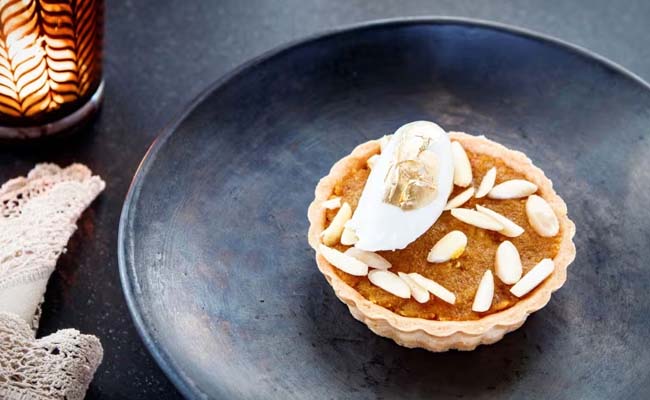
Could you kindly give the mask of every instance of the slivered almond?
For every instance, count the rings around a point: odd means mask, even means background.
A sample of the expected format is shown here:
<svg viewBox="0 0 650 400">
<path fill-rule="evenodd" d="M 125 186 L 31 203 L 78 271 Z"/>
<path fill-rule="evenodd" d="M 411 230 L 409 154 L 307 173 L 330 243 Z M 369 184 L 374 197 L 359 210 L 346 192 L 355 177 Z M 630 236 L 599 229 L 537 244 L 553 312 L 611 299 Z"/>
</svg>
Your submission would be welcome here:
<svg viewBox="0 0 650 400">
<path fill-rule="evenodd" d="M 410 273 L 407 275 L 419 285 L 424 288 L 432 294 L 442 300 L 450 304 L 455 304 L 456 297 L 453 293 L 436 282 L 421 275 L 417 273 Z"/>
<path fill-rule="evenodd" d="M 372 284 L 398 297 L 406 299 L 411 298 L 411 290 L 407 283 L 397 275 L 389 271 L 383 270 L 373 270 L 368 273 L 368 278 Z"/>
<path fill-rule="evenodd" d="M 505 284 L 510 285 L 514 284 L 519 281 L 522 275 L 522 263 L 517 248 L 509 241 L 504 241 L 497 248 L 495 259 L 495 271 L 500 280 Z"/>
<path fill-rule="evenodd" d="M 392 135 L 385 135 L 379 139 L 380 151 L 382 154 L 383 152 L 390 141 L 392 137 Z"/>
<path fill-rule="evenodd" d="M 484 312 L 489 310 L 491 306 L 494 294 L 494 281 L 493 276 L 491 270 L 487 269 L 480 282 L 473 301 L 472 310 L 476 312 Z"/>
<path fill-rule="evenodd" d="M 380 155 L 376 154 L 367 159 L 367 164 L 370 169 L 373 169 L 375 164 L 378 160 Z"/>
<path fill-rule="evenodd" d="M 454 184 L 458 186 L 465 187 L 469 186 L 472 181 L 472 171 L 470 162 L 464 149 L 460 143 L 454 141 L 451 144 L 452 155 L 454 170 Z"/>
<path fill-rule="evenodd" d="M 340 242 L 340 243 L 344 245 L 349 246 L 356 244 L 358 240 L 358 238 L 354 229 L 350 228 L 347 226 L 345 226 L 341 235 Z"/>
<path fill-rule="evenodd" d="M 536 192 L 537 190 L 537 185 L 526 180 L 520 179 L 515 179 L 506 181 L 494 186 L 488 194 L 489 198 L 502 200 L 507 199 L 513 199 L 526 197 Z"/>
<path fill-rule="evenodd" d="M 407 274 L 402 272 L 398 272 L 399 277 L 408 285 L 411 291 L 411 295 L 414 299 L 420 303 L 425 303 L 429 301 L 430 295 L 428 291 L 424 288 L 418 284 Z"/>
<path fill-rule="evenodd" d="M 456 218 L 465 223 L 484 229 L 496 231 L 500 231 L 504 228 L 503 225 L 494 219 L 484 214 L 474 210 L 463 208 L 457 208 L 451 210 L 451 214 Z"/>
<path fill-rule="evenodd" d="M 467 236 L 462 232 L 457 230 L 448 233 L 444 236 L 433 246 L 428 255 L 427 261 L 433 263 L 442 263 L 459 257 L 465 250 L 467 243 Z"/>
<path fill-rule="evenodd" d="M 552 274 L 555 265 L 551 259 L 545 258 L 536 265 L 527 273 L 523 277 L 520 281 L 515 284 L 510 290 L 512 294 L 518 297 L 522 297 L 538 286 L 543 281 Z"/>
<path fill-rule="evenodd" d="M 351 208 L 348 203 L 344 203 L 339 210 L 334 218 L 331 222 L 327 229 L 322 232 L 322 238 L 324 245 L 331 246 L 339 242 L 344 228 L 345 223 L 351 218 L 352 214 Z"/>
<path fill-rule="evenodd" d="M 559 222 L 550 205 L 541 197 L 536 195 L 532 195 L 527 199 L 526 206 L 526 213 L 530 224 L 537 233 L 543 237 L 552 237 L 558 234 L 559 230 Z"/>
<path fill-rule="evenodd" d="M 342 271 L 355 276 L 364 276 L 368 274 L 368 265 L 335 249 L 326 246 L 320 243 L 319 248 L 320 254 L 331 264 Z"/>
<path fill-rule="evenodd" d="M 468 188 L 450 200 L 448 202 L 444 209 L 445 210 L 450 210 L 454 208 L 457 208 L 461 206 L 470 199 L 471 199 L 474 194 L 475 190 L 472 186 Z"/>
<path fill-rule="evenodd" d="M 495 183 L 497 172 L 496 167 L 492 167 L 484 176 L 480 184 L 475 196 L 477 198 L 481 198 L 487 195 L 493 187 Z"/>
<path fill-rule="evenodd" d="M 347 249 L 344 254 L 355 258 L 361 261 L 371 267 L 377 269 L 384 269 L 382 270 L 390 269 L 392 266 L 390 262 L 381 256 L 373 252 L 367 251 L 353 247 Z"/>
<path fill-rule="evenodd" d="M 503 225 L 503 229 L 498 232 L 508 237 L 518 237 L 524 232 L 524 228 L 521 227 L 509 219 L 502 215 L 486 207 L 480 205 L 476 205 L 476 210 L 492 218 L 498 222 Z"/>
<path fill-rule="evenodd" d="M 322 205 L 325 209 L 336 209 L 341 207 L 341 198 L 339 197 L 335 197 L 330 199 L 323 202 Z"/>
</svg>

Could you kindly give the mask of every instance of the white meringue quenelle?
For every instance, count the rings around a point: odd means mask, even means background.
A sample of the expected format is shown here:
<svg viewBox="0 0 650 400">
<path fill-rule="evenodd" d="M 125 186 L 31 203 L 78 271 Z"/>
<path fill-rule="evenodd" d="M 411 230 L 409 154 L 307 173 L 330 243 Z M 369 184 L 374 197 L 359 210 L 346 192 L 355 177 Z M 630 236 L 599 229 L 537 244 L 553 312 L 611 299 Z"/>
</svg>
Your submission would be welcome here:
<svg viewBox="0 0 650 400">
<path fill-rule="evenodd" d="M 355 247 L 369 251 L 390 250 L 403 249 L 429 229 L 439 218 L 447 202 L 453 186 L 453 164 L 450 140 L 447 133 L 435 123 L 426 121 L 417 121 L 401 126 L 391 138 L 372 168 L 354 214 L 347 225 L 355 231 L 358 238 Z"/>
</svg>

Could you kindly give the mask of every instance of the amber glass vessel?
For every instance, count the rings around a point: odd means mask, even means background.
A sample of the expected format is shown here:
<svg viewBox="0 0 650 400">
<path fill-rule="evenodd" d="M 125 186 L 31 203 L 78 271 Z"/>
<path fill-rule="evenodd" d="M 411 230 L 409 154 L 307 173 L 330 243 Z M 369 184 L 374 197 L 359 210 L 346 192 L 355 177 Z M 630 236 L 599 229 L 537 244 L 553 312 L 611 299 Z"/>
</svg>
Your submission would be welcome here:
<svg viewBox="0 0 650 400">
<path fill-rule="evenodd" d="M 102 45 L 104 5 L 102 0 L 0 0 L 0 138 L 27 138 L 53 134 L 66 130 L 87 120 L 99 106 L 103 92 L 102 73 Z"/>
</svg>

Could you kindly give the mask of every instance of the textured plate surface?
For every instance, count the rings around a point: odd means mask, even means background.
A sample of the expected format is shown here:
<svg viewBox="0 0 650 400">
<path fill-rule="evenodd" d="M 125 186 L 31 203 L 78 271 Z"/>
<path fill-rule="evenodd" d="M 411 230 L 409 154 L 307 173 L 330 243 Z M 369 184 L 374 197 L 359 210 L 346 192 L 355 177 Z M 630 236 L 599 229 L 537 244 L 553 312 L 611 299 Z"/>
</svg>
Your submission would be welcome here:
<svg viewBox="0 0 650 400">
<path fill-rule="evenodd" d="M 647 85 L 615 65 L 569 45 L 502 26 L 458 20 L 411 20 L 385 22 L 343 30 L 294 44 L 250 62 L 210 88 L 175 125 L 165 131 L 149 152 L 136 176 L 121 216 L 119 251 L 122 282 L 133 317 L 144 340 L 164 370 L 185 395 L 192 398 L 510 398 L 639 398 L 650 390 L 650 267 L 650 216 L 650 91 Z M 498 343 L 469 352 L 431 353 L 403 348 L 373 334 L 350 316 L 318 271 L 306 238 L 306 211 L 318 179 L 356 144 L 393 131 L 403 123 L 419 119 L 435 120 L 445 128 L 481 134 L 526 153 L 550 176 L 577 226 L 577 259 L 569 269 L 568 281 L 546 308 L 530 317 L 525 326 Z"/>
</svg>

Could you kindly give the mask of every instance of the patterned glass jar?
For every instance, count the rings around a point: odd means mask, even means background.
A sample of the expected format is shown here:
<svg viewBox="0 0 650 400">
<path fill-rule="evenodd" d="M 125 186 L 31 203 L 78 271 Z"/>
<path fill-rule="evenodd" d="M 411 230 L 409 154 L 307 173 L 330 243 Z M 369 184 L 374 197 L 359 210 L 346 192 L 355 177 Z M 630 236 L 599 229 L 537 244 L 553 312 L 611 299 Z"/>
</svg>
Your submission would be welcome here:
<svg viewBox="0 0 650 400">
<path fill-rule="evenodd" d="M 103 13 L 103 0 L 0 0 L 0 138 L 28 138 L 54 134 L 70 128 L 89 119 L 98 107 L 103 93 L 102 67 Z"/>
</svg>

